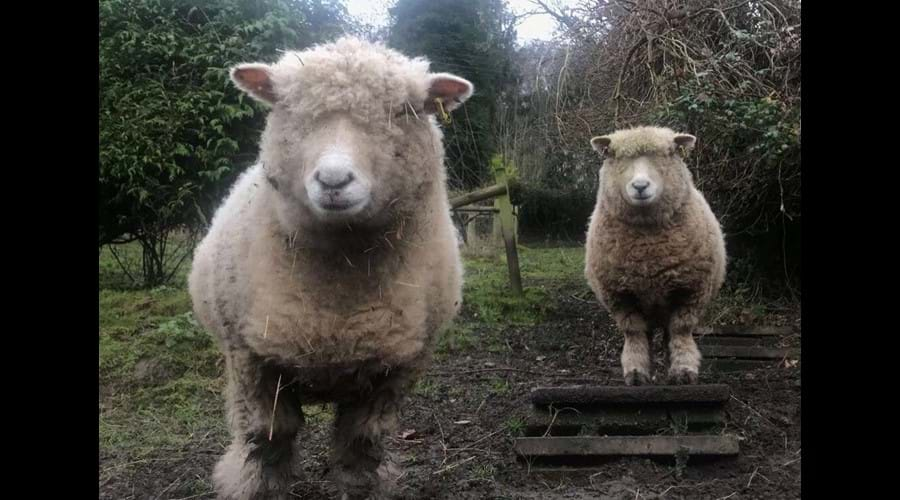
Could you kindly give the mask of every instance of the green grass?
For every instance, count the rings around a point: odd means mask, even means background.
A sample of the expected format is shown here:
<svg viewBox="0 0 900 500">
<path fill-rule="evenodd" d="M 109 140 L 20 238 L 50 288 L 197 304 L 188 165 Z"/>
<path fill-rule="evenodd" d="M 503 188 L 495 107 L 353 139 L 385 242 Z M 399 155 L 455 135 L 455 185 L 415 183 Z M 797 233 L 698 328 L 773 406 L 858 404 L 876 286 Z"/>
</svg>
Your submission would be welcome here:
<svg viewBox="0 0 900 500">
<path fill-rule="evenodd" d="M 223 404 L 220 397 L 222 386 L 220 356 L 212 339 L 196 322 L 192 316 L 190 299 L 183 280 L 175 280 L 175 284 L 150 290 L 132 290 L 119 285 L 127 282 L 127 277 L 115 278 L 116 263 L 106 250 L 100 256 L 100 276 L 106 278 L 99 292 L 100 331 L 99 335 L 101 402 L 99 423 L 101 453 L 137 459 L 164 449 L 179 449 L 205 435 L 224 435 Z"/>
<path fill-rule="evenodd" d="M 524 291 L 522 298 L 511 293 L 505 254 L 500 248 L 493 257 L 472 257 L 465 260 L 464 304 L 472 310 L 475 319 L 488 325 L 534 325 L 540 323 L 545 317 L 555 286 L 577 280 L 583 275 L 584 257 L 583 248 L 548 248 L 534 249 L 519 247 L 519 259 Z"/>
<path fill-rule="evenodd" d="M 498 395 L 502 395 L 508 393 L 510 389 L 509 381 L 503 378 L 495 377 L 490 379 L 489 384 L 489 390 L 491 394 Z"/>
<path fill-rule="evenodd" d="M 437 387 L 436 383 L 432 380 L 427 378 L 423 378 L 418 380 L 413 388 L 413 392 L 417 395 L 425 397 L 435 397 L 437 394 Z"/>
<path fill-rule="evenodd" d="M 506 430 L 511 436 L 516 437 L 520 436 L 524 434 L 525 425 L 525 421 L 521 417 L 516 416 L 508 418 L 505 424 Z"/>
<path fill-rule="evenodd" d="M 189 266 L 182 268 L 171 285 L 149 290 L 132 289 L 107 250 L 100 254 L 99 333 L 101 399 L 99 425 L 101 453 L 124 463 L 152 455 L 193 446 L 204 437 L 224 443 L 227 437 L 221 392 L 223 386 L 221 356 L 213 340 L 194 320 L 185 281 Z M 582 248 L 521 248 L 519 256 L 525 293 L 523 297 L 514 297 L 509 288 L 504 252 L 499 247 L 493 254 L 465 257 L 464 314 L 439 338 L 437 357 L 459 356 L 471 351 L 503 352 L 508 349 L 503 332 L 510 326 L 541 324 L 561 293 L 572 293 L 572 286 L 590 294 L 583 277 L 584 253 Z M 755 317 L 769 311 L 749 287 L 729 286 L 707 314 L 722 319 L 748 314 Z M 437 397 L 442 390 L 432 381 L 425 379 L 416 384 L 415 393 L 427 397 Z M 486 383 L 485 391 L 499 395 L 511 390 L 506 380 L 495 378 Z M 331 419 L 330 408 L 309 408 L 310 421 Z M 512 418 L 507 424 L 513 434 L 521 431 L 522 422 Z M 125 255 L 139 256 L 139 247 L 132 245 L 124 249 Z M 464 387 L 449 388 L 445 397 L 457 397 Z"/>
</svg>

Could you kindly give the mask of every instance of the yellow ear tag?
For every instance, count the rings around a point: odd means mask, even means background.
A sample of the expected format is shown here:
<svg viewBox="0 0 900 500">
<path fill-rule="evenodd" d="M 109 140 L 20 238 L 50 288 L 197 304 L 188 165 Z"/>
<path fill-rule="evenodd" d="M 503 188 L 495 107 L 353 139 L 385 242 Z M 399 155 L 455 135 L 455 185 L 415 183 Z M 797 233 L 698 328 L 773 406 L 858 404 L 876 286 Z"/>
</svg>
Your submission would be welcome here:
<svg viewBox="0 0 900 500">
<path fill-rule="evenodd" d="M 435 101 L 437 105 L 439 111 L 439 115 L 441 120 L 444 125 L 448 125 L 452 122 L 450 116 L 445 110 L 442 103 L 442 98 L 436 96 Z"/>
</svg>

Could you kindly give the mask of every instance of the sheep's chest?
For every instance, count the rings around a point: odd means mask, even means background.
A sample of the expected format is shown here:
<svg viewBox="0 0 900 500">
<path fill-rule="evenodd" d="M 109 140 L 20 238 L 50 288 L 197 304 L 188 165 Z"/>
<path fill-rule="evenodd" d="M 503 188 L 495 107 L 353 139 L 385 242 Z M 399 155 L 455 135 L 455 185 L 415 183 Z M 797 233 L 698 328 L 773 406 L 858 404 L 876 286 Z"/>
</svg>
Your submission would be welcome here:
<svg viewBox="0 0 900 500">
<path fill-rule="evenodd" d="M 393 274 L 390 279 L 379 272 L 348 264 L 344 267 L 304 265 L 292 273 L 269 273 L 269 280 L 258 284 L 250 312 L 245 320 L 244 337 L 258 354 L 298 366 L 315 366 L 375 359 L 401 363 L 418 356 L 426 344 L 427 303 L 421 286 L 405 282 Z"/>
<path fill-rule="evenodd" d="M 649 312 L 669 307 L 677 302 L 688 300 L 691 291 L 703 285 L 698 280 L 697 268 L 705 265 L 704 259 L 697 259 L 701 251 L 699 241 L 686 232 L 674 231 L 647 233 L 632 231 L 603 241 L 600 251 L 599 281 L 609 293 L 628 293 L 638 300 L 643 310 Z"/>
</svg>

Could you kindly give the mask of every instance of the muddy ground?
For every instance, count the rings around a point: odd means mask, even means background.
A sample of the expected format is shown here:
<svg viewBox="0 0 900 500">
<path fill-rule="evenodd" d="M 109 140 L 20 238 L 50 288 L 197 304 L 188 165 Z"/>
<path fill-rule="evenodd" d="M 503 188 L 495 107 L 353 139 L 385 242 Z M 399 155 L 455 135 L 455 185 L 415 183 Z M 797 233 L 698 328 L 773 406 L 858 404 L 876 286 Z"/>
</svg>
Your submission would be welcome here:
<svg viewBox="0 0 900 500">
<path fill-rule="evenodd" d="M 728 405 L 728 422 L 724 431 L 740 437 L 740 456 L 701 464 L 691 460 L 684 468 L 663 460 L 615 459 L 591 471 L 571 473 L 537 473 L 515 458 L 512 445 L 529 408 L 528 392 L 535 386 L 589 380 L 604 384 L 623 384 L 617 365 L 622 342 L 605 312 L 584 293 L 583 285 L 555 289 L 556 300 L 544 322 L 536 326 L 516 326 L 497 331 L 475 328 L 470 335 L 483 337 L 475 348 L 455 348 L 441 355 L 405 406 L 398 435 L 388 445 L 402 456 L 405 472 L 400 481 L 399 499 L 588 498 L 611 499 L 695 498 L 700 499 L 791 499 L 800 497 L 801 432 L 800 363 L 783 362 L 772 368 L 741 373 L 701 373 L 701 382 L 730 384 L 733 395 Z M 163 450 L 134 462 L 123 462 L 122 457 L 101 456 L 100 499 L 160 498 L 165 499 L 213 498 L 209 475 L 228 438 L 218 430 L 198 434 L 185 449 Z M 326 408 L 299 437 L 302 473 L 293 491 L 295 498 L 334 498 L 335 491 L 327 475 L 326 462 L 330 423 Z M 794 334 L 779 340 L 781 345 L 799 347 L 799 313 L 788 311 L 763 317 L 762 324 L 792 325 Z M 468 325 L 478 325 L 470 310 L 464 310 Z"/>
</svg>

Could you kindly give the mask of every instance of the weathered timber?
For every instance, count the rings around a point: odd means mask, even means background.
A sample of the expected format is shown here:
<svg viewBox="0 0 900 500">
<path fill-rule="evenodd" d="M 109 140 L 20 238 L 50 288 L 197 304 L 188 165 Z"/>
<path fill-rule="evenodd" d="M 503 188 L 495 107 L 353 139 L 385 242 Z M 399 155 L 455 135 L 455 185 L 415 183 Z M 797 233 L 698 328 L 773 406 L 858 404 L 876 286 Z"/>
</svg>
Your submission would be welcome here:
<svg viewBox="0 0 900 500">
<path fill-rule="evenodd" d="M 509 195 L 500 197 L 495 200 L 496 206 L 499 210 L 499 216 L 502 236 L 504 240 L 507 258 L 507 262 L 511 289 L 515 295 L 520 296 L 523 294 L 517 248 L 516 222 Z M 504 172 L 500 171 L 496 173 L 496 179 L 499 185 L 503 185 L 508 186 L 510 181 Z"/>
<path fill-rule="evenodd" d="M 450 206 L 454 209 L 474 203 L 499 196 L 508 195 L 514 196 L 520 188 L 518 183 L 514 180 L 499 182 L 495 185 L 484 188 L 450 199 Z"/>
<path fill-rule="evenodd" d="M 606 436 L 602 437 L 590 436 L 530 437 L 517 438 L 514 447 L 517 454 L 526 457 L 557 457 L 562 456 L 573 457 L 596 456 L 673 456 L 682 452 L 695 456 L 723 456 L 738 455 L 740 446 L 735 436 L 715 435 L 713 436 Z"/>
<path fill-rule="evenodd" d="M 747 336 L 729 335 L 696 335 L 695 340 L 699 346 L 710 345 L 748 346 L 757 346 L 761 345 L 770 339 L 774 340 L 774 337 Z"/>
<path fill-rule="evenodd" d="M 762 369 L 771 369 L 782 365 L 780 359 L 776 360 L 761 360 L 717 358 L 709 358 L 701 363 L 701 371 L 720 372 L 724 373 L 729 372 L 746 371 Z"/>
<path fill-rule="evenodd" d="M 532 390 L 531 397 L 532 403 L 537 406 L 547 406 L 552 405 L 557 408 L 568 406 L 610 404 L 649 404 L 672 403 L 719 403 L 727 401 L 730 395 L 730 388 L 725 384 L 699 384 L 695 385 L 619 386 L 578 386 L 556 387 L 539 387 Z"/>
<path fill-rule="evenodd" d="M 753 336 L 780 336 L 789 335 L 793 332 L 789 326 L 757 326 L 735 325 L 721 325 L 712 327 L 706 326 L 698 327 L 695 333 L 697 335 L 730 335 Z"/>
<path fill-rule="evenodd" d="M 790 357 L 797 357 L 800 351 L 796 349 L 776 348 L 770 348 L 755 346 L 704 345 L 700 345 L 700 351 L 704 358 L 733 358 L 755 360 L 778 360 Z"/>
<path fill-rule="evenodd" d="M 525 434 L 530 436 L 553 435 L 589 435 L 647 433 L 654 433 L 660 429 L 677 428 L 690 430 L 722 425 L 727 420 L 722 405 L 715 406 L 703 405 L 691 407 L 685 406 L 672 407 L 658 406 L 619 405 L 600 409 L 551 408 L 547 410 L 534 409 L 526 422 Z"/>
</svg>

